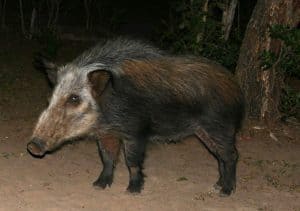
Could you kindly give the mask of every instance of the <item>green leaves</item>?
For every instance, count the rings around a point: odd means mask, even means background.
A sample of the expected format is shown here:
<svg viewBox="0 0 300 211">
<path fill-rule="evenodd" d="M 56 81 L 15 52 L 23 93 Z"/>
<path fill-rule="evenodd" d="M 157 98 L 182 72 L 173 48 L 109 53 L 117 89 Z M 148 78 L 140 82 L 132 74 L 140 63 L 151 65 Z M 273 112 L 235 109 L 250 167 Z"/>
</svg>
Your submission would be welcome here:
<svg viewBox="0 0 300 211">
<path fill-rule="evenodd" d="M 281 104 L 280 109 L 281 111 L 289 116 L 294 116 L 300 118 L 299 114 L 300 104 L 300 92 L 295 90 L 288 86 L 286 86 L 283 90 L 282 96 L 281 99 Z"/>
<path fill-rule="evenodd" d="M 232 39 L 226 42 L 223 39 L 221 19 L 221 13 L 215 12 L 219 10 L 221 1 L 210 2 L 207 12 L 204 8 L 205 0 L 179 0 L 175 1 L 171 10 L 169 19 L 164 21 L 164 27 L 160 36 L 160 43 L 167 48 L 171 48 L 170 50 L 177 53 L 183 53 L 203 56 L 217 61 L 233 71 L 235 68 L 238 57 L 239 49 L 241 42 L 241 40 L 236 32 L 232 33 Z"/>
<path fill-rule="evenodd" d="M 274 59 L 279 61 L 280 68 L 281 72 L 287 76 L 295 77 L 299 79 L 300 79 L 300 30 L 296 28 L 291 28 L 287 26 L 281 25 L 272 25 L 274 26 L 270 26 L 270 32 L 271 38 L 281 40 L 283 43 L 283 47 L 281 50 L 282 52 L 275 58 Z M 272 52 L 267 52 L 268 55 L 272 54 Z M 270 58 L 266 58 L 264 59 L 268 59 Z"/>
</svg>

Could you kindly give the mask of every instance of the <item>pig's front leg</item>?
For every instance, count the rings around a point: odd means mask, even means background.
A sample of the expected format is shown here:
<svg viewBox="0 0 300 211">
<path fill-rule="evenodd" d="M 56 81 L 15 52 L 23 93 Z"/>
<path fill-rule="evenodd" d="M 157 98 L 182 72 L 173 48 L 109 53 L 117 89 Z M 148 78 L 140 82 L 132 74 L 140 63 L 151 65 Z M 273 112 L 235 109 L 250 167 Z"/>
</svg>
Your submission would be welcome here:
<svg viewBox="0 0 300 211">
<path fill-rule="evenodd" d="M 102 161 L 103 167 L 102 171 L 99 177 L 93 184 L 94 186 L 98 186 L 104 189 L 108 185 L 110 187 L 113 181 L 113 171 L 118 157 L 120 146 L 120 142 L 117 138 L 112 135 L 108 134 L 110 135 L 102 135 L 99 139 L 98 137 L 97 143 L 100 156 Z"/>
<path fill-rule="evenodd" d="M 129 180 L 129 184 L 127 188 L 128 191 L 132 193 L 140 193 L 143 187 L 144 181 L 144 175 L 142 171 L 143 167 L 144 157 L 145 159 L 145 153 L 146 143 L 142 141 L 134 140 L 128 141 L 130 140 L 125 140 L 123 141 L 124 145 L 124 151 L 126 163 L 127 167 L 128 167 L 130 179 Z"/>
</svg>

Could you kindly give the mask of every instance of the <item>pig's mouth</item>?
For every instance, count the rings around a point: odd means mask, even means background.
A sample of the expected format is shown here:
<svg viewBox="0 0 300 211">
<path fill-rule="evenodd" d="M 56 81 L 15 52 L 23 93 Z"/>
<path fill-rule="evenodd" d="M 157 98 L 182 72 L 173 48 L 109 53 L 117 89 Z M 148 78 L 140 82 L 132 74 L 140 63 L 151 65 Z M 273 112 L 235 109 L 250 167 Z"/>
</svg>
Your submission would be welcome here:
<svg viewBox="0 0 300 211">
<path fill-rule="evenodd" d="M 47 151 L 45 141 L 44 143 L 41 139 L 35 138 L 33 138 L 27 145 L 27 149 L 29 153 L 33 156 L 38 158 L 42 158 L 46 153 Z"/>
</svg>

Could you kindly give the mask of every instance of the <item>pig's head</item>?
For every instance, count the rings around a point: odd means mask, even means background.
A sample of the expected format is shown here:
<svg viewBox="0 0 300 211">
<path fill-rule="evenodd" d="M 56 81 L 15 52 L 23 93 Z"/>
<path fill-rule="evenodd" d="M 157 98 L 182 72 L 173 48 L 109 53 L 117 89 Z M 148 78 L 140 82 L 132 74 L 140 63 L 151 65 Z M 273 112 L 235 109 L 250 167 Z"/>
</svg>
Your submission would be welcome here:
<svg viewBox="0 0 300 211">
<path fill-rule="evenodd" d="M 54 90 L 48 106 L 41 114 L 35 127 L 30 141 L 27 145 L 28 150 L 33 156 L 42 157 L 46 152 L 51 151 L 58 147 L 64 142 L 71 139 L 91 133 L 96 127 L 97 121 L 100 117 L 99 107 L 97 104 L 96 100 L 104 91 L 109 81 L 110 77 L 108 73 L 101 68 L 101 64 L 95 64 L 84 67 L 80 67 L 70 64 L 61 67 L 57 67 L 55 64 L 44 59 L 41 63 L 48 74 L 50 80 L 54 85 Z"/>
</svg>

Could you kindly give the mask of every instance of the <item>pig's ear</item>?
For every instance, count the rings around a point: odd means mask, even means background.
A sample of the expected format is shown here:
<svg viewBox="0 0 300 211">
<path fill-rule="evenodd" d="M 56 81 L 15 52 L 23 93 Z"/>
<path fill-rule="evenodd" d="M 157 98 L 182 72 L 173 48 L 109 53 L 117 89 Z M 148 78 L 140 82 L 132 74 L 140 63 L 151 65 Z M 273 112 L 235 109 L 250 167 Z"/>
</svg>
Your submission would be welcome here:
<svg viewBox="0 0 300 211">
<path fill-rule="evenodd" d="M 111 77 L 109 73 L 109 72 L 99 69 L 101 70 L 95 70 L 91 72 L 89 72 L 87 77 L 92 89 L 92 95 L 95 97 L 100 96 L 104 91 L 108 84 Z"/>
<path fill-rule="evenodd" d="M 33 64 L 35 68 L 39 70 L 44 71 L 46 72 L 49 80 L 53 86 L 56 85 L 57 81 L 57 75 L 58 67 L 55 63 L 50 60 L 45 56 L 41 54 L 36 54 L 34 58 Z"/>
</svg>

